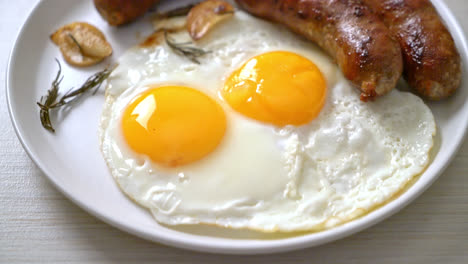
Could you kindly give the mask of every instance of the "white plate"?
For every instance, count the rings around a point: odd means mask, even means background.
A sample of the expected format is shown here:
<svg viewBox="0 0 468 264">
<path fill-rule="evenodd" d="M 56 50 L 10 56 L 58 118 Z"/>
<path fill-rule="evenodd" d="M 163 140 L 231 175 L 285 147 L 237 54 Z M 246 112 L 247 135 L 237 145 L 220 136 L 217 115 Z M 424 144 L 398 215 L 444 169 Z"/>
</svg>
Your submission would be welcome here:
<svg viewBox="0 0 468 264">
<path fill-rule="evenodd" d="M 57 49 L 49 39 L 49 35 L 59 26 L 76 21 L 87 21 L 102 29 L 114 47 L 114 60 L 126 49 L 137 42 L 137 33 L 144 34 L 150 30 L 148 20 L 117 29 L 109 27 L 96 12 L 91 1 L 59 0 L 40 1 L 30 15 L 20 31 L 10 57 L 6 79 L 7 97 L 11 119 L 21 142 L 32 159 L 58 189 L 78 205 L 92 214 L 116 227 L 141 237 L 165 244 L 188 249 L 210 252 L 244 254 L 279 252 L 314 246 L 344 237 L 364 229 L 384 219 L 404 207 L 433 183 L 454 156 L 463 139 L 468 123 L 468 74 L 464 68 L 462 87 L 455 96 L 442 102 L 429 104 L 435 116 L 439 130 L 440 148 L 432 163 L 416 183 L 395 200 L 361 218 L 333 229 L 317 233 L 311 233 L 293 237 L 275 237 L 253 232 L 243 232 L 212 228 L 190 227 L 173 229 L 157 224 L 147 211 L 137 206 L 125 197 L 117 187 L 109 173 L 98 148 L 97 127 L 103 101 L 103 94 L 99 93 L 74 106 L 74 110 L 59 117 L 60 121 L 55 120 L 57 132 L 52 134 L 43 129 L 39 121 L 36 101 L 45 93 L 57 71 L 55 57 L 63 61 Z M 462 57 L 464 65 L 468 65 L 466 40 L 458 23 L 442 1 L 433 2 L 450 28 Z M 103 68 L 104 64 L 84 69 L 70 68 L 66 63 L 62 63 L 64 76 L 63 87 L 80 84 L 91 74 Z M 182 1 L 165 1 L 165 5 L 183 4 Z"/>
</svg>

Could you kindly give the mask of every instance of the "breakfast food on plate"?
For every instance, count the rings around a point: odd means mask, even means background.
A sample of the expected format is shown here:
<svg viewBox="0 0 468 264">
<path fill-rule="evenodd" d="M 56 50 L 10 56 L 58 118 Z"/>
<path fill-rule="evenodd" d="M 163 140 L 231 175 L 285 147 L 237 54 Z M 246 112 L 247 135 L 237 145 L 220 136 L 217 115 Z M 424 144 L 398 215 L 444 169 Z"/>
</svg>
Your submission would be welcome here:
<svg viewBox="0 0 468 264">
<path fill-rule="evenodd" d="M 347 0 L 342 1 L 334 0 L 310 0 L 306 1 L 292 0 L 266 0 L 262 1 L 248 0 L 235 0 L 241 7 L 254 15 L 284 24 L 294 31 L 315 42 L 335 58 L 346 78 L 361 89 L 361 96 L 364 101 L 385 94 L 395 87 L 402 72 L 402 60 L 401 51 L 397 41 L 392 37 L 389 30 L 377 16 L 366 6 L 361 1 Z"/>
<path fill-rule="evenodd" d="M 230 18 L 212 28 L 209 33 L 195 43 L 186 43 L 192 39 L 186 30 L 153 34 L 152 41 L 131 48 L 120 57 L 118 66 L 109 77 L 99 131 L 99 139 L 103 156 L 116 183 L 128 197 L 150 211 L 158 222 L 171 225 L 204 223 L 230 228 L 245 228 L 265 232 L 311 230 L 323 230 L 346 222 L 367 213 L 396 195 L 428 165 L 436 127 L 431 111 L 418 96 L 396 90 L 390 91 L 401 70 L 401 59 L 399 49 L 378 22 L 371 17 L 366 9 L 355 9 L 356 17 L 339 8 L 349 20 L 349 30 L 358 32 L 337 32 L 338 27 L 326 30 L 339 42 L 321 39 L 323 45 L 328 44 L 337 50 L 337 57 L 346 75 L 344 76 L 328 55 L 314 45 L 282 27 L 238 11 Z M 353 88 L 345 76 L 362 85 L 365 95 L 389 93 L 373 102 L 361 102 L 358 90 Z M 310 18 L 311 22 L 322 15 L 325 20 L 328 13 L 319 10 Z M 182 51 L 202 51 L 195 59 Z M 341 52 L 351 52 L 351 61 L 345 59 Z M 360 21 L 375 22 L 379 25 L 355 24 Z M 365 31 L 370 33 L 372 40 L 362 36 Z M 274 6 L 270 13 L 275 14 L 279 7 Z M 382 45 L 378 53 L 374 46 Z"/>
<path fill-rule="evenodd" d="M 302 38 L 281 25 L 256 18 L 221 0 L 208 0 L 189 8 L 183 8 L 157 15 L 152 23 L 156 31 L 140 44 L 131 48 L 121 56 L 115 69 L 106 69 L 93 75 L 79 88 L 59 96 L 60 69 L 47 94 L 39 102 L 41 122 L 45 128 L 54 131 L 48 111 L 68 104 L 107 80 L 104 108 L 99 126 L 99 140 L 104 159 L 119 187 L 131 199 L 149 210 L 159 223 L 170 225 L 202 224 L 267 232 L 320 231 L 339 225 L 363 215 L 395 197 L 429 165 L 436 127 L 432 113 L 420 98 L 410 93 L 394 90 L 405 64 L 405 75 L 410 85 L 426 98 L 437 99 L 450 95 L 460 83 L 460 60 L 452 39 L 429 2 L 421 0 L 378 1 L 320 0 L 236 0 L 240 7 L 257 16 L 281 23 L 307 39 Z M 62 27 L 50 36 L 70 64 L 81 66 L 91 65 L 110 55 L 113 49 L 98 29 L 87 23 L 76 22 Z M 145 13 L 156 1 L 94 0 L 98 10 L 113 26 L 126 23 Z M 381 97 L 373 102 L 365 102 L 376 97 Z M 307 40 L 315 41 L 322 49 Z"/>
<path fill-rule="evenodd" d="M 376 11 L 380 16 L 393 34 L 398 40 L 402 49 L 404 64 L 404 75 L 410 86 L 423 96 L 430 99 L 436 100 L 448 97 L 459 87 L 461 80 L 461 74 L 460 57 L 453 40 L 449 32 L 442 22 L 435 9 L 429 0 L 365 0 L 364 2 Z"/>
<path fill-rule="evenodd" d="M 111 25 L 116 26 L 125 24 L 130 22 L 136 19 L 144 14 L 160 0 L 94 0 L 95 7 L 101 16 Z"/>
<path fill-rule="evenodd" d="M 112 48 L 101 31 L 92 25 L 84 22 L 76 22 L 63 26 L 60 28 L 50 36 L 51 40 L 58 46 L 65 60 L 72 65 L 81 67 L 90 66 L 98 63 L 112 54 Z"/>
<path fill-rule="evenodd" d="M 228 18 L 232 16 L 234 12 L 234 7 L 230 4 L 224 1 L 218 0 L 208 0 L 200 3 L 191 9 L 187 17 L 187 28 L 190 35 L 194 40 L 199 40 L 213 28 L 217 24 Z"/>
</svg>

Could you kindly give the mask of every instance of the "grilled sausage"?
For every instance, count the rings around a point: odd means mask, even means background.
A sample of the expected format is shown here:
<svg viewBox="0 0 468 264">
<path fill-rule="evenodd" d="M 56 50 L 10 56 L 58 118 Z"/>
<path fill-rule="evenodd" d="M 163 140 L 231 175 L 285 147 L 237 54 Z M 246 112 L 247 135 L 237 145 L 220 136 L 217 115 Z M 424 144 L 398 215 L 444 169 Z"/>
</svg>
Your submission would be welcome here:
<svg viewBox="0 0 468 264">
<path fill-rule="evenodd" d="M 377 12 L 393 34 L 399 41 L 403 54 L 404 66 L 404 75 L 410 86 L 423 96 L 430 99 L 437 100 L 450 96 L 459 87 L 461 80 L 461 73 L 460 58 L 451 35 L 443 24 L 435 9 L 429 0 L 364 0 L 364 2 Z"/>
<path fill-rule="evenodd" d="M 158 0 L 94 0 L 95 7 L 103 18 L 111 25 L 116 26 L 124 24 L 130 22 L 143 15 L 154 5 L 160 1 Z"/>
<path fill-rule="evenodd" d="M 337 62 L 346 77 L 361 90 L 361 99 L 365 101 L 384 94 L 394 88 L 402 73 L 402 56 L 398 42 L 392 37 L 389 30 L 377 16 L 365 5 L 359 0 L 236 0 L 240 7 L 257 16 L 281 23 L 310 40 L 315 42 L 332 56 Z"/>
</svg>

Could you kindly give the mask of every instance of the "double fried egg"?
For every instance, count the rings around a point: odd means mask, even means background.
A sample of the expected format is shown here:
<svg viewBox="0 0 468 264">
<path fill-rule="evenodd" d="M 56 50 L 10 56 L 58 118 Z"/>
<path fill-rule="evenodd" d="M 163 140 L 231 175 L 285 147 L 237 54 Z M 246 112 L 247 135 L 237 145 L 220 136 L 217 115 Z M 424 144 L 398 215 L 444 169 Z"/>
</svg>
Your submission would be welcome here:
<svg viewBox="0 0 468 264">
<path fill-rule="evenodd" d="M 396 90 L 374 102 L 364 103 L 359 100 L 359 92 L 348 83 L 332 60 L 321 50 L 281 27 L 255 18 L 238 11 L 232 18 L 222 23 L 194 46 L 209 52 L 196 63 L 179 54 L 163 41 L 157 45 L 132 47 L 119 60 L 119 65 L 109 78 L 99 132 L 102 153 L 113 177 L 124 193 L 134 201 L 149 210 L 158 222 L 170 225 L 193 224 L 207 224 L 239 229 L 250 229 L 264 232 L 314 230 L 321 230 L 338 225 L 362 215 L 390 199 L 427 166 L 436 128 L 433 116 L 428 107 L 417 96 Z M 185 31 L 170 35 L 177 41 L 183 42 L 189 38 Z"/>
</svg>

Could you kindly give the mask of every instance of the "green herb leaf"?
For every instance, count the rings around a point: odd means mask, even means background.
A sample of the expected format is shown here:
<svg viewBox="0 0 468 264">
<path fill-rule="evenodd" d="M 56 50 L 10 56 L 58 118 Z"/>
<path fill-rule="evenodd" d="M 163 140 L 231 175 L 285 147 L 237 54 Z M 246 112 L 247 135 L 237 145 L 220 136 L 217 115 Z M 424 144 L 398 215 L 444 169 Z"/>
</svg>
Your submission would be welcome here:
<svg viewBox="0 0 468 264">
<path fill-rule="evenodd" d="M 40 109 L 40 120 L 44 128 L 52 132 L 56 132 L 51 122 L 50 117 L 50 111 L 54 109 L 60 110 L 58 109 L 63 106 L 71 103 L 81 98 L 89 91 L 94 89 L 93 96 L 104 81 L 107 79 L 114 68 L 107 68 L 102 71 L 96 73 L 89 77 L 81 87 L 75 90 L 71 89 L 69 91 L 59 98 L 59 94 L 60 84 L 63 79 L 62 70 L 60 62 L 56 59 L 59 69 L 50 89 L 47 91 L 47 95 L 41 97 L 39 102 L 36 102 Z"/>
<path fill-rule="evenodd" d="M 190 11 L 196 4 L 190 4 L 188 5 L 176 8 L 172 10 L 165 12 L 156 14 L 155 17 L 155 19 L 162 19 L 180 16 L 187 16 Z"/>
<path fill-rule="evenodd" d="M 174 52 L 178 54 L 186 57 L 195 63 L 200 64 L 198 58 L 207 54 L 211 52 L 212 51 L 206 51 L 202 49 L 195 47 L 194 47 L 192 42 L 184 42 L 178 43 L 176 42 L 169 36 L 168 31 L 164 31 L 164 34 L 165 40 L 167 44 Z"/>
</svg>

